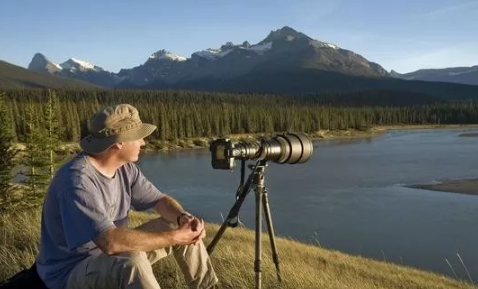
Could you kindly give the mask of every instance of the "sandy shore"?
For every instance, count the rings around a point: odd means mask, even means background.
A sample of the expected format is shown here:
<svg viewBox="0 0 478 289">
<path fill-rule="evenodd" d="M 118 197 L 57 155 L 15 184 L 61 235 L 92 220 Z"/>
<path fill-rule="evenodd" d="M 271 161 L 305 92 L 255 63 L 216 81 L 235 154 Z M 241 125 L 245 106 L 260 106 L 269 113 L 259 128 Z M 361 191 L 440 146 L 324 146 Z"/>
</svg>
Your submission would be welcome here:
<svg viewBox="0 0 478 289">
<path fill-rule="evenodd" d="M 455 193 L 467 194 L 474 195 L 478 195 L 478 179 L 465 179 L 461 180 L 447 180 L 440 183 L 434 184 L 427 184 L 409 185 L 405 187 L 414 188 L 432 190 L 437 191 L 441 191 Z"/>
<path fill-rule="evenodd" d="M 408 185 L 405 187 L 413 188 L 447 192 L 465 194 L 474 195 L 478 195 L 478 179 L 463 179 L 459 180 L 445 180 L 435 184 L 424 184 Z M 459 137 L 478 137 L 478 133 L 474 132 L 469 132 L 460 134 Z M 387 128 L 388 130 L 397 129 L 396 126 L 392 128 Z M 476 125 L 469 125 L 466 127 L 476 127 Z M 447 128 L 452 128 L 455 126 L 447 126 Z M 461 127 L 460 125 L 455 127 Z"/>
</svg>

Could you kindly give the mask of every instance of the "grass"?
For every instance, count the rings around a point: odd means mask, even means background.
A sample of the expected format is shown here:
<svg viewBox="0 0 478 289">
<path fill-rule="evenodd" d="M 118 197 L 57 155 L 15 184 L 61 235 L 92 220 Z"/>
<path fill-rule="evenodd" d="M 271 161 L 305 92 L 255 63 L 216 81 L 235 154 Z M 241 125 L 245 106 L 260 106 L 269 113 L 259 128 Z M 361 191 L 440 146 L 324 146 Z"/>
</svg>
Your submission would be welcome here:
<svg viewBox="0 0 478 289">
<path fill-rule="evenodd" d="M 262 288 L 267 289 L 311 289 L 315 288 L 328 289 L 343 289 L 352 288 L 356 289 L 385 288 L 421 289 L 430 288 L 443 289 L 462 288 L 478 288 L 464 281 L 459 281 L 440 275 L 407 267 L 350 255 L 282 238 L 276 238 L 283 283 L 278 283 L 274 264 L 271 258 L 270 248 L 267 233 L 263 237 L 262 274 Z M 0 280 L 7 278 L 23 268 L 29 267 L 37 256 L 40 227 L 40 213 L 38 209 L 34 211 L 5 215 L 0 218 Z M 254 231 L 242 228 L 234 228 L 226 231 L 217 245 L 212 255 L 212 260 L 223 288 L 245 289 L 254 287 Z M 180 272 L 172 256 L 160 261 L 154 265 L 154 271 L 162 288 L 169 288 L 173 289 L 186 288 Z M 155 216 L 132 212 L 130 226 L 136 226 Z M 208 237 L 204 243 L 208 244 L 220 226 L 216 224 L 207 224 Z"/>
</svg>

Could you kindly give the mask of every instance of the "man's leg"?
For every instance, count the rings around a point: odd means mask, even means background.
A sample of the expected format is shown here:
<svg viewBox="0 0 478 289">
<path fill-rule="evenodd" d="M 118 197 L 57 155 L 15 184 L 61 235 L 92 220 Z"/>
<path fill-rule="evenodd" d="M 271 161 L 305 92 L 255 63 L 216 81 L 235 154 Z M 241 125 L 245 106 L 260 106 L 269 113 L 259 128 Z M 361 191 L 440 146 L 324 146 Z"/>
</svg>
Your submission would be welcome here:
<svg viewBox="0 0 478 289">
<path fill-rule="evenodd" d="M 195 245 L 181 246 L 173 246 L 172 252 L 185 278 L 189 288 L 194 289 L 212 288 L 218 281 L 205 246 L 203 242 L 201 241 Z M 157 218 L 138 227 L 139 229 L 147 231 L 167 231 L 175 228 L 177 226 L 161 218 Z M 163 250 L 158 250 L 147 252 L 148 258 L 152 264 L 165 256 L 165 252 L 168 256 L 171 252 L 171 248 L 166 248 Z"/>
<path fill-rule="evenodd" d="M 70 274 L 67 284 L 66 289 L 108 289 L 112 288 L 127 289 L 161 289 L 154 276 L 151 265 L 145 252 L 130 252 L 111 256 L 103 254 L 89 257 L 77 265 Z"/>
<path fill-rule="evenodd" d="M 151 266 L 153 264 L 162 258 L 172 253 L 185 277 L 187 283 L 190 288 L 211 288 L 218 280 L 213 269 L 205 247 L 202 241 L 195 245 L 185 246 L 177 246 L 155 250 L 148 252 L 132 252 L 109 256 L 104 254 L 90 257 L 78 264 L 71 273 L 67 285 L 67 289 L 78 289 L 89 288 L 93 289 L 128 288 L 159 289 L 160 287 L 154 276 Z M 173 229 L 174 225 L 159 217 L 136 228 L 147 231 L 167 231 Z"/>
</svg>

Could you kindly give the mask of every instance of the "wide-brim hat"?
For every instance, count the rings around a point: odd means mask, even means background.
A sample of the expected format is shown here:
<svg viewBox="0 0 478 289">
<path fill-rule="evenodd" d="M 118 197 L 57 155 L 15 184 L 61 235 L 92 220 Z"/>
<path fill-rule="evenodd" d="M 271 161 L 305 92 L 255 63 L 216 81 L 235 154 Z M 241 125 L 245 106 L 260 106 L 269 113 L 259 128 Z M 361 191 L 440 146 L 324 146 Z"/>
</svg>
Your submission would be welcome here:
<svg viewBox="0 0 478 289">
<path fill-rule="evenodd" d="M 155 125 L 141 122 L 137 109 L 131 105 L 127 104 L 119 104 L 119 105 L 108 107 L 98 112 L 89 120 L 88 125 L 89 135 L 83 138 L 80 142 L 80 147 L 86 152 L 92 154 L 98 154 L 104 151 L 116 143 L 139 140 L 148 136 L 156 129 Z"/>
</svg>

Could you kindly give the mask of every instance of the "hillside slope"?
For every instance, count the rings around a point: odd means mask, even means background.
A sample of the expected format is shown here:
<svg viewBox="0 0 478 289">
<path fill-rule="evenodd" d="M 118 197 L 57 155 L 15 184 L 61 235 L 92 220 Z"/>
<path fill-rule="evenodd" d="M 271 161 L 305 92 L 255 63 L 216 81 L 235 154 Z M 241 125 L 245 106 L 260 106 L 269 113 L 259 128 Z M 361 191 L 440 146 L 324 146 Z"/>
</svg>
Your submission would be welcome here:
<svg viewBox="0 0 478 289">
<path fill-rule="evenodd" d="M 262 271 L 262 288 L 267 289 L 312 289 L 316 288 L 325 289 L 340 289 L 351 288 L 355 289 L 392 288 L 415 289 L 472 289 L 477 287 L 465 282 L 457 281 L 447 277 L 411 268 L 349 255 L 282 238 L 276 238 L 282 278 L 282 283 L 278 283 L 276 276 L 276 271 L 272 261 L 268 237 L 264 233 L 263 238 Z M 243 228 L 236 228 L 227 230 L 217 245 L 212 255 L 212 261 L 221 283 L 221 288 L 228 289 L 245 289 L 254 288 L 254 232 Z M 0 240 L 0 275 L 0 280 L 10 276 L 21 268 L 31 265 L 38 251 L 40 211 L 36 210 L 33 214 L 28 212 L 0 218 L 0 235 L 5 237 Z M 172 256 L 160 261 L 153 266 L 156 276 L 161 276 L 158 280 L 162 288 L 178 289 L 186 287 L 184 280 Z M 156 216 L 149 214 L 133 213 L 130 226 L 136 226 Z M 219 227 L 214 224 L 208 224 L 206 229 L 208 233 L 205 243 L 209 244 Z"/>
<path fill-rule="evenodd" d="M 42 73 L 34 72 L 24 68 L 0 60 L 0 89 L 12 89 L 35 88 L 66 88 L 77 89 L 100 88 L 99 86 L 77 80 L 68 79 L 51 75 L 46 73 Z"/>
</svg>

